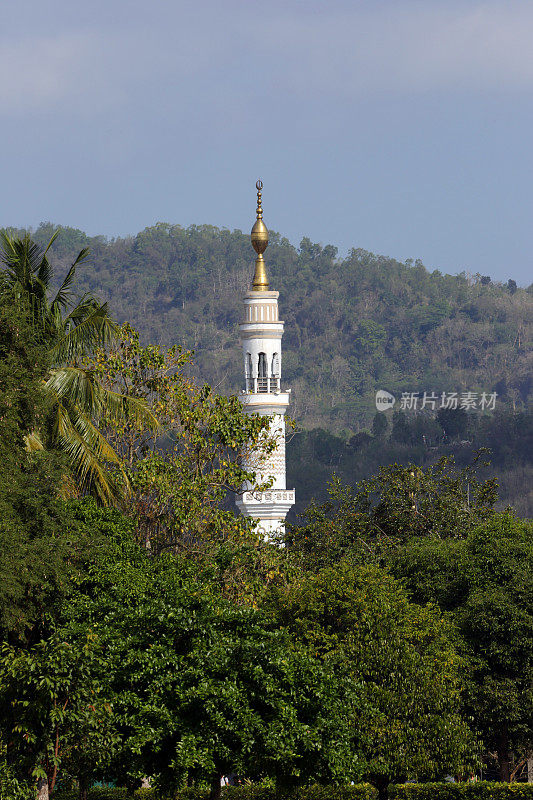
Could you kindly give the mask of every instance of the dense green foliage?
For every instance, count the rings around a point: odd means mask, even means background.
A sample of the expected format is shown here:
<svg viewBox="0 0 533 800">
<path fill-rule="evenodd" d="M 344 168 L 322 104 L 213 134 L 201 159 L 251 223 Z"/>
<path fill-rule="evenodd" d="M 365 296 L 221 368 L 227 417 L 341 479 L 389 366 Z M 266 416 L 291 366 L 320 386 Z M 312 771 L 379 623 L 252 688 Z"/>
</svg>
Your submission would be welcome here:
<svg viewBox="0 0 533 800">
<path fill-rule="evenodd" d="M 323 247 L 304 238 L 298 249 L 273 232 L 266 257 L 272 287 L 280 291 L 280 311 L 286 325 L 283 343 L 283 381 L 293 389 L 290 410 L 300 428 L 317 432 L 296 435 L 288 449 L 288 475 L 297 492 L 300 513 L 312 495 L 323 497 L 323 485 L 335 468 L 349 484 L 375 473 L 382 463 L 413 462 L 423 466 L 450 451 L 450 443 L 439 441 L 443 431 L 435 419 L 436 411 L 408 415 L 409 433 L 374 443 L 352 437 L 370 430 L 375 411 L 374 398 L 376 389 L 388 389 L 399 399 L 401 392 L 498 392 L 495 414 L 469 413 L 474 433 L 460 437 L 472 441 L 458 448 L 467 461 L 474 446 L 489 446 L 496 451 L 492 471 L 501 481 L 503 502 L 512 502 L 522 515 L 533 515 L 533 497 L 524 487 L 532 484 L 531 412 L 523 418 L 531 395 L 532 291 L 480 280 L 480 276 L 451 276 L 428 270 L 419 262 L 402 262 L 356 249 L 342 260 L 331 245 Z M 54 257 L 66 267 L 81 247 L 91 246 L 91 266 L 80 274 L 80 288 L 105 296 L 116 319 L 129 321 L 140 331 L 142 341 L 170 345 L 177 342 L 195 351 L 196 374 L 225 394 L 237 393 L 243 382 L 237 327 L 242 315 L 241 297 L 249 287 L 253 266 L 253 254 L 247 234 L 203 226 L 157 225 L 130 238 L 107 240 L 65 227 L 53 246 Z M 34 235 L 44 245 L 56 228 L 44 223 Z M 528 435 L 521 438 L 525 420 Z"/>
<path fill-rule="evenodd" d="M 390 560 L 393 571 L 407 583 L 415 600 L 422 603 L 433 601 L 452 616 L 462 636 L 471 662 L 465 699 L 467 709 L 488 748 L 497 752 L 502 780 L 509 780 L 511 752 L 525 757 L 533 748 L 531 721 L 533 714 L 533 526 L 516 519 L 510 514 L 496 515 L 483 525 L 462 533 L 462 537 L 443 540 L 435 536 L 408 541 Z"/>
<path fill-rule="evenodd" d="M 455 783 L 451 782 L 418 784 L 414 783 L 391 786 L 389 794 L 391 800 L 529 800 L 533 795 L 533 784 L 525 783 L 516 783 L 510 784 L 479 781 L 472 781 L 467 783 Z"/>
<path fill-rule="evenodd" d="M 310 505 L 304 525 L 287 533 L 290 557 L 306 570 L 315 571 L 318 565 L 330 566 L 338 576 L 347 562 L 360 569 L 367 563 L 385 566 L 407 587 L 413 600 L 425 607 L 427 603 L 436 603 L 452 622 L 460 636 L 460 649 L 468 664 L 465 675 L 464 714 L 477 730 L 487 749 L 496 754 L 502 780 L 510 780 L 513 762 L 522 766 L 533 745 L 531 722 L 533 707 L 533 531 L 531 524 L 517 519 L 511 512 L 499 513 L 494 510 L 496 496 L 494 483 L 478 481 L 474 467 L 461 469 L 445 460 L 425 471 L 415 466 L 383 468 L 375 478 L 359 485 L 356 491 L 333 482 L 328 503 Z"/>
<path fill-rule="evenodd" d="M 57 487 L 62 478 L 62 461 L 54 451 L 28 451 L 26 435 L 37 426 L 41 427 L 44 439 L 47 432 L 43 422 L 46 418 L 47 408 L 42 384 L 49 362 L 47 349 L 34 331 L 28 306 L 24 304 L 15 305 L 13 293 L 5 290 L 0 296 L 0 457 L 2 467 L 0 478 L 0 628 L 12 636 L 26 638 L 43 613 L 47 603 L 47 597 L 72 569 L 78 553 L 84 548 L 83 539 L 70 512 L 57 498 Z"/>
<path fill-rule="evenodd" d="M 17 775 L 18 770 L 9 763 L 7 759 L 7 747 L 2 743 L 0 753 L 0 800 L 34 800 L 35 796 L 35 784 L 33 780 L 26 780 Z"/>
<path fill-rule="evenodd" d="M 104 772 L 131 784 L 148 774 L 167 791 L 199 780 L 219 787 L 221 776 L 233 771 L 253 777 L 269 774 L 284 786 L 316 779 L 326 782 L 362 775 L 365 765 L 350 745 L 348 726 L 359 708 L 359 686 L 335 674 L 305 643 L 289 642 L 288 632 L 259 610 L 226 602 L 213 582 L 204 580 L 195 564 L 168 554 L 155 558 L 133 541 L 132 525 L 117 512 L 97 510 L 92 503 L 76 506 L 81 519 L 106 537 L 108 544 L 94 556 L 85 577 L 68 587 L 43 639 L 35 647 L 5 646 L 0 659 L 0 711 L 12 752 L 22 772 L 37 763 L 34 776 L 46 773 L 52 790 L 57 778 L 72 777 L 84 786 Z"/>
<path fill-rule="evenodd" d="M 54 296 L 51 291 L 54 273 L 48 254 L 57 232 L 43 249 L 27 234 L 19 239 L 2 232 L 0 254 L 2 290 L 22 309 L 26 309 L 34 336 L 46 350 L 47 371 L 44 375 L 43 394 L 46 401 L 46 439 L 36 425 L 25 431 L 27 444 L 33 449 L 42 449 L 46 441 L 64 453 L 79 490 L 89 491 L 107 503 L 123 494 L 126 481 L 119 458 L 102 435 L 94 422 L 104 414 L 118 420 L 135 417 L 147 426 L 155 422 L 141 399 L 125 397 L 102 386 L 92 370 L 85 368 L 81 362 L 97 345 L 107 345 L 114 335 L 115 325 L 108 315 L 106 303 L 101 303 L 88 293 L 77 299 L 72 289 L 77 267 L 87 256 L 87 248 L 80 251 L 69 268 Z M 107 468 L 111 462 L 122 479 L 118 484 Z"/>
<path fill-rule="evenodd" d="M 279 793 L 284 796 L 289 800 L 377 800 L 377 791 L 370 783 L 341 785 L 326 785 L 313 784 Z M 258 785 L 242 785 L 226 787 L 225 796 L 230 800 L 272 800 L 274 793 L 271 787 Z"/>
<path fill-rule="evenodd" d="M 360 483 L 355 489 L 342 485 L 338 479 L 329 484 L 329 497 L 325 503 L 311 503 L 300 526 L 290 526 L 285 538 L 290 547 L 291 557 L 306 569 L 313 570 L 320 566 L 337 564 L 345 558 L 355 563 L 368 562 L 386 564 L 398 547 L 415 538 L 436 540 L 462 538 L 481 523 L 493 517 L 497 494 L 494 481 L 482 481 L 478 479 L 475 463 L 464 468 L 458 468 L 453 460 L 443 458 L 434 466 L 424 470 L 414 465 L 382 467 L 374 478 Z"/>
<path fill-rule="evenodd" d="M 59 769 L 67 761 L 75 775 L 82 778 L 95 774 L 109 759 L 117 740 L 117 735 L 111 724 L 111 705 L 102 695 L 102 681 L 99 677 L 107 667 L 98 638 L 90 629 L 83 638 L 66 636 L 64 631 L 55 630 L 31 648 L 3 643 L 0 649 L 0 673 L 2 677 L 0 696 L 0 712 L 6 737 L 9 743 L 9 757 L 16 764 L 19 777 L 31 776 L 35 779 L 48 782 L 50 790 L 54 789 Z"/>
<path fill-rule="evenodd" d="M 326 485 L 334 473 L 345 484 L 353 484 L 377 473 L 384 464 L 414 464 L 425 469 L 442 457 L 453 457 L 459 465 L 465 466 L 472 462 L 480 449 L 486 449 L 485 465 L 478 473 L 486 478 L 496 478 L 499 484 L 500 506 L 512 505 L 520 516 L 533 517 L 533 414 L 531 410 L 517 411 L 505 409 L 492 416 L 471 413 L 466 415 L 466 425 L 458 435 L 447 436 L 434 413 L 378 413 L 377 418 L 388 423 L 387 430 L 377 435 L 361 432 L 347 440 L 322 429 L 300 432 L 292 438 L 287 449 L 287 469 L 289 485 L 297 487 L 298 513 L 302 513 L 313 498 L 322 501 L 327 498 Z"/>
<path fill-rule="evenodd" d="M 333 662 L 337 676 L 346 673 L 359 687 L 360 699 L 357 711 L 351 718 L 350 732 L 353 749 L 362 763 L 363 775 L 384 790 L 389 782 L 414 774 L 426 778 L 440 777 L 447 771 L 464 772 L 472 759 L 475 743 L 460 715 L 460 686 L 465 667 L 456 653 L 452 632 L 434 607 L 411 605 L 403 588 L 387 574 L 372 566 L 353 566 L 342 563 L 301 579 L 282 593 L 277 593 L 277 607 L 280 624 L 291 631 L 297 641 L 304 641 L 327 662 Z"/>
<path fill-rule="evenodd" d="M 279 797 L 285 800 L 377 800 L 377 790 L 370 784 L 337 785 L 322 786 L 317 784 L 282 792 L 276 791 L 271 787 L 252 784 L 239 786 L 229 786 L 224 789 L 224 799 L 229 800 L 274 800 Z M 88 792 L 88 800 L 168 800 L 168 797 L 154 789 L 138 789 L 133 792 L 123 788 L 101 788 L 95 787 Z M 208 800 L 209 791 L 196 788 L 188 788 L 177 793 L 175 800 Z M 77 792 L 62 792 L 58 794 L 57 800 L 77 800 Z"/>
<path fill-rule="evenodd" d="M 507 784 L 482 781 L 472 781 L 463 783 L 450 782 L 393 784 L 388 787 L 388 797 L 392 800 L 530 800 L 533 795 L 533 785 L 526 783 Z M 334 787 L 310 787 L 283 795 L 284 800 L 377 800 L 377 791 L 369 783 L 361 785 Z M 89 800 L 167 800 L 154 790 L 138 790 L 133 793 L 123 789 L 95 789 L 89 791 Z M 225 797 L 229 800 L 274 800 L 278 795 L 270 789 L 251 786 L 225 789 Z M 186 791 L 178 795 L 177 800 L 207 800 L 207 792 Z M 61 793 L 57 800 L 77 800 L 77 794 L 73 793 Z"/>
</svg>

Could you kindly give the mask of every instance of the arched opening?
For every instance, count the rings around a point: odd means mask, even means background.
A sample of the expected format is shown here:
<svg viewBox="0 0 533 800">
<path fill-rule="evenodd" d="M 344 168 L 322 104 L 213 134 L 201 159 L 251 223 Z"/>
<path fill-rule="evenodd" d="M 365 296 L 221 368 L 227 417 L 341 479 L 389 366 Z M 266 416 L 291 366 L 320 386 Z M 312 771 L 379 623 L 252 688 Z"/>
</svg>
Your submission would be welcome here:
<svg viewBox="0 0 533 800">
<path fill-rule="evenodd" d="M 250 353 L 246 353 L 246 376 L 247 392 L 254 392 L 253 367 L 252 357 Z"/>
<path fill-rule="evenodd" d="M 272 359 L 271 372 L 271 384 L 270 391 L 278 391 L 280 387 L 279 385 L 280 381 L 280 371 L 279 354 L 274 352 Z"/>
<path fill-rule="evenodd" d="M 258 375 L 257 392 L 268 392 L 268 376 L 267 359 L 265 353 L 259 353 L 258 370 Z"/>
</svg>

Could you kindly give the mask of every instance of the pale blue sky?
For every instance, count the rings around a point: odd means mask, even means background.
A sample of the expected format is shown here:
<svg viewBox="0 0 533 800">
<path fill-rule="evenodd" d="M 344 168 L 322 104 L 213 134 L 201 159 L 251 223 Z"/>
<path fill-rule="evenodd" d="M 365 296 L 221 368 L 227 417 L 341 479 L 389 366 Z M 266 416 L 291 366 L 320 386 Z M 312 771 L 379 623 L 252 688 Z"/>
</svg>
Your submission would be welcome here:
<svg viewBox="0 0 533 800">
<path fill-rule="evenodd" d="M 297 245 L 302 236 L 337 245 L 344 254 L 352 245 L 399 258 L 421 258 L 428 267 L 450 272 L 467 271 L 527 284 L 533 281 L 532 187 L 533 183 L 533 1 L 513 0 L 497 2 L 384 0 L 356 1 L 157 0 L 5 0 L 0 33 L 0 135 L 2 159 L 2 225 L 37 225 L 42 219 L 81 228 L 92 234 L 125 235 L 162 220 L 180 224 L 205 223 L 248 230 L 254 218 L 254 180 L 263 177 L 265 221 Z"/>
</svg>

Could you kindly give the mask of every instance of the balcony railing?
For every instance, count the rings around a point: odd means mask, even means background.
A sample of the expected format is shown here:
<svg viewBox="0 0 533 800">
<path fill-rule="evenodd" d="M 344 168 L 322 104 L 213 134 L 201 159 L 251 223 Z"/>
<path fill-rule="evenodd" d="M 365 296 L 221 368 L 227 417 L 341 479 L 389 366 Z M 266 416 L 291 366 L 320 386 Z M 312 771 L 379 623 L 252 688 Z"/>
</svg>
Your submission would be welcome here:
<svg viewBox="0 0 533 800">
<path fill-rule="evenodd" d="M 246 381 L 247 391 L 250 393 L 269 393 L 278 392 L 280 389 L 280 379 L 277 377 L 261 377 L 257 378 L 247 378 Z"/>
</svg>

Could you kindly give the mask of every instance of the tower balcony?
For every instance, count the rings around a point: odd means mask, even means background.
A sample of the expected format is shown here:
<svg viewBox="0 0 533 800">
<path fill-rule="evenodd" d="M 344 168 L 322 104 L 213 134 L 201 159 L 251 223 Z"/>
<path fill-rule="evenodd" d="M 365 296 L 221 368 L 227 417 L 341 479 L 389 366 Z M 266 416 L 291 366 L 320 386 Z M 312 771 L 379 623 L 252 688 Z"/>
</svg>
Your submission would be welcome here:
<svg viewBox="0 0 533 800">
<path fill-rule="evenodd" d="M 288 512 L 295 502 L 295 489 L 289 490 L 271 490 L 263 492 L 253 491 L 246 491 L 242 494 L 236 497 L 236 504 L 241 512 L 244 516 L 256 518 L 263 522 L 268 519 L 282 522 Z"/>
<path fill-rule="evenodd" d="M 239 399 L 247 413 L 257 413 L 263 415 L 269 415 L 284 414 L 290 403 L 290 389 L 285 391 L 277 390 L 274 391 L 272 385 L 269 392 L 265 392 L 242 390 Z"/>
<path fill-rule="evenodd" d="M 272 489 L 264 491 L 246 491 L 237 497 L 237 501 L 243 505 L 250 506 L 256 505 L 265 507 L 286 506 L 289 508 L 295 503 L 295 489 L 285 490 L 287 489 L 280 490 Z"/>
<path fill-rule="evenodd" d="M 263 376 L 258 378 L 247 378 L 247 392 L 255 394 L 259 394 L 264 393 L 268 394 L 272 393 L 276 393 L 280 391 L 280 381 L 279 377 L 265 377 Z"/>
</svg>

